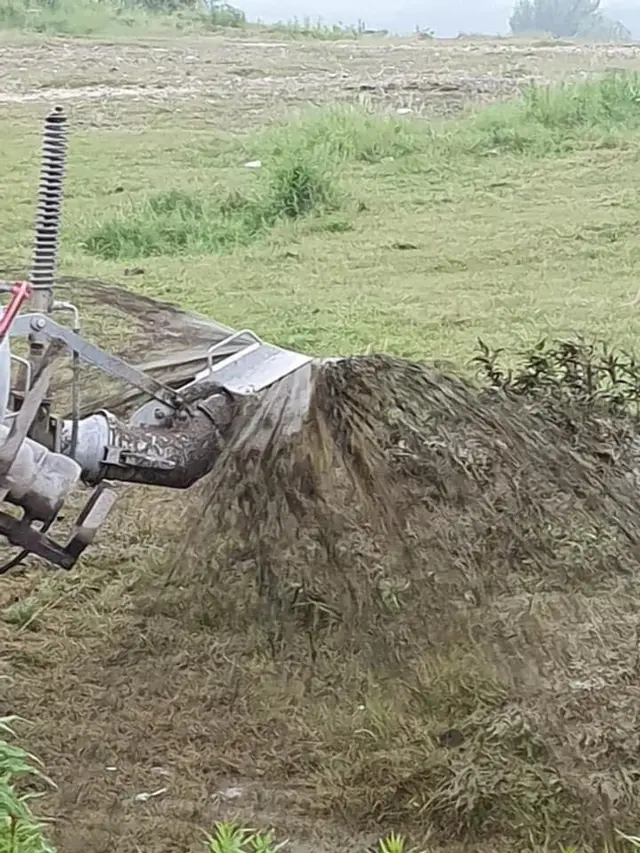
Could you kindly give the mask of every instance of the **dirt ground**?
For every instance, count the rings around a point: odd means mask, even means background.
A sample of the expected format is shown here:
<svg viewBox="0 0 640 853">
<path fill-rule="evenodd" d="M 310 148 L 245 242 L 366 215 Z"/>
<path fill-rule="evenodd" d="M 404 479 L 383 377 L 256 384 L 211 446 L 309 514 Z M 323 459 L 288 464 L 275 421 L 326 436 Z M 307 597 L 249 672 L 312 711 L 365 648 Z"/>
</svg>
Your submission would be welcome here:
<svg viewBox="0 0 640 853">
<path fill-rule="evenodd" d="M 168 110 L 182 123 L 198 123 L 205 117 L 235 129 L 266 121 L 296 106 L 337 102 L 381 102 L 392 108 L 430 114 L 452 113 L 467 103 L 484 103 L 509 96 L 531 81 L 541 82 L 614 68 L 640 69 L 640 49 L 637 45 L 603 46 L 495 41 L 442 41 L 375 39 L 338 41 L 226 38 L 215 36 L 170 43 L 83 43 L 60 40 L 21 44 L 3 42 L 0 57 L 0 115 L 16 105 L 37 106 L 45 102 L 72 102 L 75 120 L 98 126 Z"/>
<path fill-rule="evenodd" d="M 18 714 L 31 722 L 20 730 L 24 742 L 42 761 L 59 788 L 44 798 L 41 809 L 54 820 L 54 838 L 61 853 L 163 853 L 202 850 L 202 834 L 220 818 L 237 814 L 252 825 L 275 825 L 294 840 L 292 851 L 361 850 L 382 827 L 399 829 L 380 807 L 375 826 L 355 812 L 347 792 L 328 796 L 352 754 L 348 738 L 364 708 L 356 697 L 369 689 L 364 683 L 351 690 L 352 708 L 336 707 L 337 690 L 306 658 L 289 662 L 284 672 L 263 648 L 249 655 L 245 638 L 219 627 L 215 598 L 200 607 L 186 606 L 179 576 L 166 589 L 163 553 L 169 545 L 190 548 L 182 527 L 173 523 L 186 504 L 180 495 L 161 498 L 142 489 L 124 490 L 120 508 L 84 563 L 67 576 L 34 566 L 0 581 L 0 714 Z M 73 100 L 75 121 L 93 126 L 180 121 L 183 126 L 212 123 L 233 129 L 261 123 L 295 106 L 346 100 L 381 101 L 390 108 L 437 114 L 455 112 L 463 103 L 488 101 L 511 95 L 530 79 L 547 80 L 614 67 L 640 68 L 640 46 L 593 48 L 494 42 L 363 41 L 359 42 L 262 41 L 214 37 L 182 43 L 93 44 L 65 41 L 3 43 L 0 52 L 0 117 L 8 122 L 41 112 L 43 103 Z M 335 739 L 345 747 L 341 758 L 326 759 L 321 737 L 328 715 L 335 715 Z M 91 329 L 106 344 L 123 341 L 117 321 Z M 626 671 L 613 673 L 628 687 L 635 676 Z M 638 734 L 629 729 L 629 750 Z M 475 849 L 495 849 L 491 840 Z"/>
</svg>

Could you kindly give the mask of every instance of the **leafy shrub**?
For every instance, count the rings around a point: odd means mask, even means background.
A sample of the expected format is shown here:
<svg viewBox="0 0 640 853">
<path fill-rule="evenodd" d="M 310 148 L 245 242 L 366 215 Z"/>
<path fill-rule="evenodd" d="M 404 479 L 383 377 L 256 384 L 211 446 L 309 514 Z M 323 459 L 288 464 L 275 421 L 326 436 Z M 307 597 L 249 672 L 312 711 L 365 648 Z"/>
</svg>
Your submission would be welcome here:
<svg viewBox="0 0 640 853">
<path fill-rule="evenodd" d="M 0 719 L 0 853 L 54 853 L 53 847 L 46 840 L 42 825 L 34 818 L 29 805 L 33 795 L 19 793 L 16 786 L 23 780 L 29 778 L 37 778 L 51 784 L 35 766 L 36 759 L 17 746 L 10 743 L 14 736 L 12 725 L 16 722 L 15 718 Z"/>
</svg>

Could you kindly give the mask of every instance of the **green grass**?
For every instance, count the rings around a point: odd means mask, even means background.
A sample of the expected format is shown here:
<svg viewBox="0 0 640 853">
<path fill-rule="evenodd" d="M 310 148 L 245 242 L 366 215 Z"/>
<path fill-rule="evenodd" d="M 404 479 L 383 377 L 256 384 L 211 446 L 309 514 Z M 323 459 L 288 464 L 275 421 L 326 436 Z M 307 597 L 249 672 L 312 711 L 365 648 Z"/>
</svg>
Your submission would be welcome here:
<svg viewBox="0 0 640 853">
<path fill-rule="evenodd" d="M 399 117 L 347 106 L 330 106 L 323 109 L 303 111 L 285 123 L 272 126 L 245 142 L 244 149 L 248 155 L 258 155 L 268 161 L 294 157 L 301 158 L 318 159 L 338 165 L 358 163 L 365 164 L 376 164 L 415 153 L 429 153 L 434 139 L 439 139 L 440 135 L 424 122 Z M 447 130 L 447 125 L 438 128 L 441 134 Z"/>
<path fill-rule="evenodd" d="M 0 719 L 0 853 L 56 853 L 46 837 L 46 827 L 34 817 L 30 804 L 33 795 L 21 794 L 19 789 L 25 778 L 40 780 L 49 786 L 53 785 L 37 767 L 37 760 L 18 746 L 11 743 L 15 737 L 13 726 L 16 721 L 12 718 Z M 211 832 L 203 833 L 202 853 L 281 853 L 289 844 L 288 840 L 276 840 L 272 831 L 261 831 L 243 827 L 234 822 L 219 821 Z M 378 842 L 372 850 L 376 853 L 427 853 L 427 851 L 409 845 L 403 835 L 393 832 Z M 640 838 L 620 834 L 620 841 L 629 851 L 640 849 Z M 573 848 L 565 848 L 559 853 L 581 853 Z M 344 852 L 349 847 L 345 843 Z"/>
<path fill-rule="evenodd" d="M 0 719 L 0 853 L 56 853 L 46 838 L 46 828 L 35 819 L 29 804 L 30 796 L 19 793 L 20 784 L 27 777 L 42 780 L 47 784 L 51 784 L 36 767 L 36 759 L 18 746 L 12 745 L 6 738 L 14 739 L 13 718 Z M 202 853 L 279 853 L 289 845 L 287 840 L 277 841 L 271 831 L 259 831 L 242 827 L 232 822 L 218 822 L 211 833 L 203 833 Z M 402 836 L 393 833 L 378 843 L 375 853 L 421 853 L 415 848 L 409 848 Z"/>
<path fill-rule="evenodd" d="M 640 123 L 640 79 L 639 75 L 613 72 L 599 79 L 576 84 L 567 84 L 554 87 L 530 87 L 518 103 L 493 106 L 475 116 L 467 125 L 467 137 L 461 139 L 463 151 L 468 154 L 483 155 L 508 152 L 521 155 L 546 156 L 561 156 L 586 146 L 609 147 L 623 145 L 629 134 L 636 130 Z M 453 139 L 453 151 L 457 147 Z"/>
<path fill-rule="evenodd" d="M 335 209 L 338 196 L 330 175 L 322 164 L 294 156 L 278 160 L 266 173 L 265 178 L 255 191 L 245 194 L 227 192 L 220 200 L 200 193 L 175 190 L 152 194 L 129 212 L 123 211 L 94 228 L 82 242 L 82 247 L 89 253 L 108 260 L 132 260 L 154 256 L 215 253 L 243 246 L 262 236 L 278 223 Z"/>
<path fill-rule="evenodd" d="M 243 14 L 238 10 L 224 6 L 214 6 L 209 10 L 187 9 L 171 11 L 160 8 L 156 10 L 116 0 L 58 0 L 30 3 L 25 0 L 0 0 L 0 30 L 13 30 L 58 35 L 82 36 L 97 35 L 104 37 L 128 35 L 161 35 L 212 31 L 227 28 L 243 28 L 247 25 Z"/>
<path fill-rule="evenodd" d="M 107 260 L 129 260 L 161 255 L 214 253 L 248 245 L 282 222 L 337 209 L 340 173 L 355 165 L 383 165 L 397 162 L 396 170 L 449 176 L 452 170 L 477 168 L 478 162 L 489 156 L 508 155 L 527 160 L 563 156 L 591 149 L 617 150 L 634 144 L 632 136 L 640 123 L 640 76 L 613 73 L 596 82 L 552 88 L 530 87 L 519 102 L 494 106 L 460 120 L 434 124 L 374 114 L 351 108 L 335 108 L 303 114 L 298 120 L 270 129 L 243 143 L 247 158 L 257 154 L 263 164 L 255 184 L 243 194 L 216 183 L 213 193 L 177 191 L 152 192 L 140 203 L 123 209 L 90 231 L 81 244 L 87 252 Z M 205 158 L 199 179 L 206 178 Z"/>
<path fill-rule="evenodd" d="M 577 331 L 629 345 L 636 337 L 634 313 L 626 307 L 638 292 L 634 269 L 639 211 L 632 187 L 637 163 L 638 77 L 613 74 L 598 82 L 552 89 L 531 89 L 520 102 L 499 105 L 439 124 L 352 108 L 332 108 L 307 112 L 233 142 L 209 132 L 147 130 L 141 137 L 118 131 L 79 133 L 73 140 L 62 259 L 65 271 L 120 277 L 123 263 L 144 260 L 145 275 L 134 285 L 188 304 L 234 326 L 252 325 L 279 343 L 323 354 L 374 349 L 464 363 L 477 336 L 499 345 L 524 346 L 543 334 L 570 335 Z M 4 242 L 9 255 L 27 258 L 38 143 L 16 137 L 7 156 L 23 161 L 25 143 L 31 146 L 30 172 L 12 173 L 10 190 L 25 202 L 4 221 Z M 245 169 L 245 161 L 261 159 L 262 169 Z M 117 182 L 125 193 L 111 192 Z"/>
<path fill-rule="evenodd" d="M 53 783 L 38 769 L 36 759 L 19 746 L 14 745 L 15 734 L 13 726 L 18 721 L 13 718 L 0 719 L 0 853 L 56 853 L 46 837 L 46 827 L 34 817 L 29 803 L 35 795 L 22 793 L 20 789 L 26 779 L 39 781 L 50 787 Z M 288 846 L 288 840 L 277 841 L 272 832 L 244 828 L 232 822 L 218 822 L 211 833 L 203 833 L 202 853 L 278 853 Z M 380 841 L 375 853 L 421 853 L 417 849 L 408 847 L 403 837 L 393 833 Z"/>
</svg>

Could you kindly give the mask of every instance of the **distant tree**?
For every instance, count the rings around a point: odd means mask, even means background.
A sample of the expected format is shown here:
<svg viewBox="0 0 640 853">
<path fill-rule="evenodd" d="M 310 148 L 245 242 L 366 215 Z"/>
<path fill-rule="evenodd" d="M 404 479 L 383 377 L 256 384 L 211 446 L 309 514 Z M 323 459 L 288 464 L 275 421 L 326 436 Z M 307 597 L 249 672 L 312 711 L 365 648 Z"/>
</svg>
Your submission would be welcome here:
<svg viewBox="0 0 640 853">
<path fill-rule="evenodd" d="M 604 15 L 598 13 L 585 23 L 584 29 L 577 35 L 587 38 L 603 41 L 628 41 L 632 40 L 632 35 L 631 30 L 620 21 L 612 19 Z"/>
<path fill-rule="evenodd" d="M 605 16 L 599 11 L 601 0 L 517 0 L 516 4 L 510 19 L 510 27 L 513 34 L 540 33 L 549 33 L 559 38 L 589 37 L 610 40 L 624 40 L 630 38 L 630 33 L 624 25 Z"/>
</svg>

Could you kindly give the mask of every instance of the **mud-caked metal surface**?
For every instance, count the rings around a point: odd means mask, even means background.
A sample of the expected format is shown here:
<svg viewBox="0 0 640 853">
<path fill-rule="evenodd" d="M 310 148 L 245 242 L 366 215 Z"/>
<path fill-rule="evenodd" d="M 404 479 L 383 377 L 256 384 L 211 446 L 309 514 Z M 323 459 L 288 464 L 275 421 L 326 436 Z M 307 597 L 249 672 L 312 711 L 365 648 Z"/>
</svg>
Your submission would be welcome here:
<svg viewBox="0 0 640 853">
<path fill-rule="evenodd" d="M 179 489 L 187 488 L 211 471 L 222 451 L 225 435 L 232 423 L 236 408 L 233 398 L 223 391 L 218 391 L 194 407 L 189 415 L 179 415 L 171 421 L 167 418 L 154 428 L 143 428 L 121 421 L 109 412 L 99 412 L 80 421 L 75 459 L 81 467 L 84 482 L 95 484 L 103 480 L 114 480 Z M 71 423 L 67 420 L 62 430 L 63 450 L 70 445 Z"/>
</svg>

